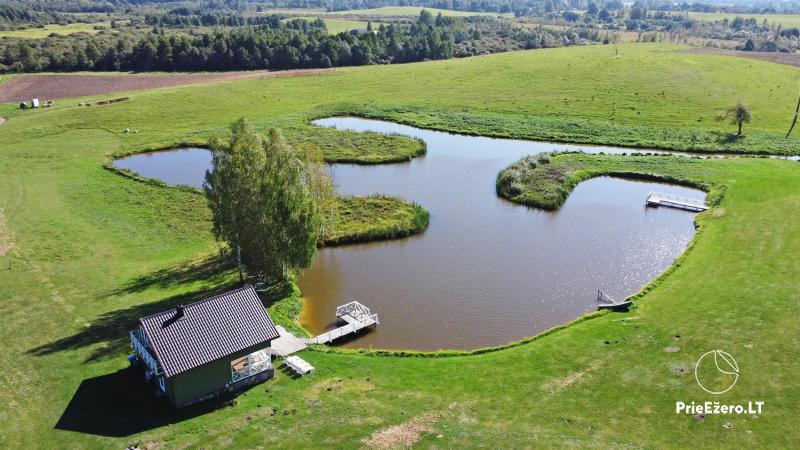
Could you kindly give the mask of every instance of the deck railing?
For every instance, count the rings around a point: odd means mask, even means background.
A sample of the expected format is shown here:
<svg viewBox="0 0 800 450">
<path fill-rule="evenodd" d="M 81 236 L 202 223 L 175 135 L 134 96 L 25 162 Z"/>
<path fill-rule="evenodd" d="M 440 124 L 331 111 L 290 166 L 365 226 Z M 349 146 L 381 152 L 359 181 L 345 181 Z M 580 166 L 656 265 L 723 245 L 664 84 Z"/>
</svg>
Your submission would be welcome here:
<svg viewBox="0 0 800 450">
<path fill-rule="evenodd" d="M 145 363 L 153 374 L 153 375 L 157 376 L 161 375 L 161 369 L 156 359 L 151 354 L 142 341 L 141 337 L 139 334 L 139 330 L 132 330 L 130 333 L 131 345 L 134 351 Z"/>
<path fill-rule="evenodd" d="M 252 353 L 247 356 L 247 364 L 242 368 L 232 372 L 232 384 L 242 380 L 265 371 L 272 367 L 271 358 L 264 349 L 256 352 Z"/>
</svg>

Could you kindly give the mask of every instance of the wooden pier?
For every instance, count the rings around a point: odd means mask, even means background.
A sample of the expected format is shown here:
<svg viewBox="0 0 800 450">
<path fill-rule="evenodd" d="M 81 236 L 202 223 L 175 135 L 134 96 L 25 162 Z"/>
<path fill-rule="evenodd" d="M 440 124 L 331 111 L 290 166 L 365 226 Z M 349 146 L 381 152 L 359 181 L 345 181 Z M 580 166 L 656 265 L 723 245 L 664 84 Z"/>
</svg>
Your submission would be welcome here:
<svg viewBox="0 0 800 450">
<path fill-rule="evenodd" d="M 646 200 L 646 204 L 649 206 L 662 206 L 688 210 L 696 212 L 704 211 L 709 208 L 704 200 L 685 197 L 664 193 L 656 192 L 650 192 Z"/>
<path fill-rule="evenodd" d="M 312 338 L 307 338 L 303 339 L 304 343 L 309 344 L 323 344 L 328 343 L 340 338 L 357 332 L 362 329 L 374 326 L 379 323 L 378 315 L 372 313 L 368 307 L 356 301 L 354 301 L 345 305 L 339 306 L 336 311 L 336 316 L 347 324 Z"/>
</svg>

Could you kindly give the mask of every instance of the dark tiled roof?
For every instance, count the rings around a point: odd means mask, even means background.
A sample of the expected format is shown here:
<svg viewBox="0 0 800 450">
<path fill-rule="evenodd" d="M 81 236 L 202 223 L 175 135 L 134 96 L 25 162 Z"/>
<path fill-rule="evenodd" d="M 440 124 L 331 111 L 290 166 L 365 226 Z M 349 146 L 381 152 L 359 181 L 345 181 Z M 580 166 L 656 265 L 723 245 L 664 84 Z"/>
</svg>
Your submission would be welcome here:
<svg viewBox="0 0 800 450">
<path fill-rule="evenodd" d="M 272 340 L 279 336 L 261 301 L 252 286 L 248 286 L 184 306 L 184 313 L 180 318 L 176 308 L 141 318 L 140 321 L 152 349 L 167 378 L 253 346 Z"/>
</svg>

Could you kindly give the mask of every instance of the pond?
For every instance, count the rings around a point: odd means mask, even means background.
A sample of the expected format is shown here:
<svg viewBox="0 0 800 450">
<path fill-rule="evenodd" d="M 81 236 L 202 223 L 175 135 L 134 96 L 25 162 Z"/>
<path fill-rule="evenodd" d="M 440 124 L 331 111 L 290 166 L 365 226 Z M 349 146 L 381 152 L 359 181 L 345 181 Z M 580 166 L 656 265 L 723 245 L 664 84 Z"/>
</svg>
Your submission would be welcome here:
<svg viewBox="0 0 800 450">
<path fill-rule="evenodd" d="M 370 347 L 426 350 L 445 349 L 467 349 L 502 344 L 529 336 L 577 318 L 596 309 L 596 290 L 601 289 L 619 300 L 631 294 L 672 264 L 694 235 L 694 214 L 680 210 L 644 207 L 648 191 L 655 190 L 703 199 L 702 191 L 670 185 L 603 177 L 580 182 L 559 211 L 549 212 L 517 205 L 496 197 L 494 182 L 498 172 L 524 155 L 547 151 L 581 149 L 588 152 L 631 153 L 631 149 L 580 146 L 457 135 L 360 118 L 334 118 L 319 120 L 314 124 L 352 130 L 399 133 L 423 139 L 427 144 L 427 154 L 408 163 L 367 166 L 337 164 L 333 166 L 334 179 L 341 195 L 365 195 L 379 193 L 397 196 L 419 203 L 431 213 L 430 227 L 421 235 L 399 240 L 321 249 L 313 266 L 300 274 L 299 281 L 305 304 L 299 321 L 314 334 L 333 326 L 336 306 L 357 299 L 379 314 L 382 323 L 374 330 L 342 344 L 349 347 Z M 210 160 L 207 150 L 204 159 L 190 149 L 183 153 L 171 152 L 170 160 L 159 161 L 160 154 L 150 155 L 134 168 L 130 162 L 127 167 L 147 177 L 157 176 L 171 184 L 200 184 Z M 155 166 L 173 167 L 176 171 L 167 175 L 149 170 Z M 198 167 L 193 179 L 188 167 Z"/>
</svg>

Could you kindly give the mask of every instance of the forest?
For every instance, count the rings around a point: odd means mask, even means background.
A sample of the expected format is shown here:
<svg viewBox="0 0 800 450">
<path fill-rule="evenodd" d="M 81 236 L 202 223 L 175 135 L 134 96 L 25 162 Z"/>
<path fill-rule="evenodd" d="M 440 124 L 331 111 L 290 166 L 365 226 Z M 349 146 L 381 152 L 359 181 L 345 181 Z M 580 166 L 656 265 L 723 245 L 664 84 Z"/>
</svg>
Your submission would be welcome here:
<svg viewBox="0 0 800 450">
<path fill-rule="evenodd" d="M 566 46 L 582 43 L 582 38 L 574 33 L 544 29 L 525 30 L 491 18 L 460 18 L 436 16 L 425 10 L 410 24 L 388 24 L 348 33 L 329 34 L 322 20 L 293 19 L 283 22 L 279 16 L 269 16 L 259 25 L 227 29 L 218 27 L 212 31 L 196 34 L 169 33 L 162 28 L 154 28 L 140 37 L 86 37 L 47 39 L 42 41 L 14 40 L 0 40 L 0 72 L 79 71 L 205 71 L 313 68 L 399 63 L 444 59 L 515 50 Z"/>
</svg>

